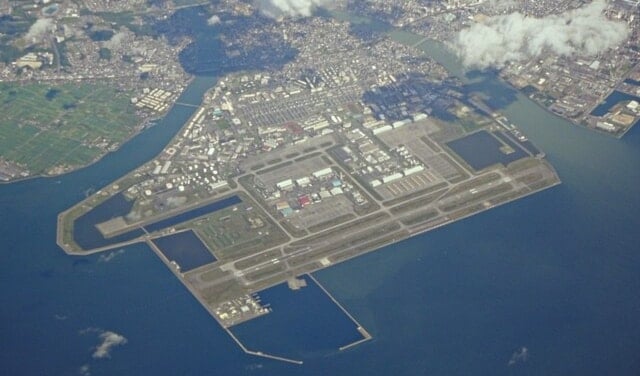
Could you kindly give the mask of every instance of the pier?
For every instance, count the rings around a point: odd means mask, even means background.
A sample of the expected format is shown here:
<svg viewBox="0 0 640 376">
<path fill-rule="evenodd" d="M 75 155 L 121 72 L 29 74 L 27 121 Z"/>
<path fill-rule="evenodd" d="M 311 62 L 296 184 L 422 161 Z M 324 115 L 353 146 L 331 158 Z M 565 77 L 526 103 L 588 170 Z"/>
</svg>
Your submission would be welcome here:
<svg viewBox="0 0 640 376">
<path fill-rule="evenodd" d="M 254 351 L 247 348 L 227 327 L 222 324 L 211 307 L 184 278 L 184 274 L 167 259 L 164 254 L 151 240 L 147 239 L 146 243 L 174 274 L 189 291 L 225 331 L 238 346 L 247 354 L 261 357 L 298 365 L 304 364 L 302 361 L 279 356 L 273 355 L 259 351 Z"/>
<path fill-rule="evenodd" d="M 338 349 L 341 351 L 354 347 L 360 344 L 370 340 L 373 338 L 365 328 L 344 308 L 331 294 L 312 274 L 308 274 L 309 278 L 313 280 L 327 296 L 331 299 L 333 303 L 337 305 L 340 309 L 357 327 L 358 332 L 364 337 L 362 339 L 341 347 Z"/>
</svg>

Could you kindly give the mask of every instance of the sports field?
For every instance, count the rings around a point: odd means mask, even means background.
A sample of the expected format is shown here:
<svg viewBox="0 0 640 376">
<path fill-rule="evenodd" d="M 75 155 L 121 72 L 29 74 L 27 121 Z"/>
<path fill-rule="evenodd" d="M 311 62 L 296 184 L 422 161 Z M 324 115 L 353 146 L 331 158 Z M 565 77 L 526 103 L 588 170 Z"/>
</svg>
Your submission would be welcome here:
<svg viewBox="0 0 640 376">
<path fill-rule="evenodd" d="M 108 148 L 118 145 L 134 132 L 134 128 L 140 121 L 129 101 L 130 95 L 103 84 L 66 84 L 55 86 L 40 84 L 19 85 L 0 82 L 0 158 L 13 162 L 28 170 L 32 174 L 48 173 L 52 168 L 61 166 L 68 168 L 85 165 L 105 153 Z"/>
</svg>

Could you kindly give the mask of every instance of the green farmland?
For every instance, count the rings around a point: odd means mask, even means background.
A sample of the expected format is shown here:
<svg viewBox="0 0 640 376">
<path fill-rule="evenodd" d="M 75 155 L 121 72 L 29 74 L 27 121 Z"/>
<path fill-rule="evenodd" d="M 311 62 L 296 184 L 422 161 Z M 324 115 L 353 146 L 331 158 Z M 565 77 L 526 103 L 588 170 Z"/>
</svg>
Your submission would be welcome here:
<svg viewBox="0 0 640 376">
<path fill-rule="evenodd" d="M 129 101 L 130 95 L 105 85 L 97 84 L 66 84 L 58 86 L 51 86 L 44 84 L 33 84 L 21 85 L 0 83 L 0 159 L 14 163 L 32 174 L 54 173 L 88 164 L 105 153 L 108 149 L 121 143 L 133 133 L 139 119 Z"/>
</svg>

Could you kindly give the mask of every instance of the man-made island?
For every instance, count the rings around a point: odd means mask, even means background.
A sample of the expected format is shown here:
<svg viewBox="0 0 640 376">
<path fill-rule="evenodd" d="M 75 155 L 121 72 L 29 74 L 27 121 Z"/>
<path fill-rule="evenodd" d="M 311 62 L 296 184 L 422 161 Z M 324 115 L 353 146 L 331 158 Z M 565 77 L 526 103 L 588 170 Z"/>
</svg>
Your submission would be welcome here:
<svg viewBox="0 0 640 376">
<path fill-rule="evenodd" d="M 561 181 L 542 153 L 520 130 L 436 63 L 411 48 L 385 37 L 365 38 L 351 31 L 349 23 L 327 18 L 314 18 L 303 23 L 288 23 L 285 35 L 306 35 L 304 39 L 287 38 L 297 50 L 297 56 L 279 70 L 232 73 L 220 78 L 191 118 L 158 156 L 144 165 L 103 188 L 58 216 L 58 244 L 70 255 L 87 255 L 145 241 L 229 334 L 230 327 L 271 312 L 267 302 L 262 302 L 256 293 L 286 281 L 293 290 L 308 283 L 301 276 L 556 185 Z M 245 351 L 262 357 L 271 355 L 247 349 L 238 341 Z M 363 342 L 371 336 L 357 324 Z"/>
</svg>

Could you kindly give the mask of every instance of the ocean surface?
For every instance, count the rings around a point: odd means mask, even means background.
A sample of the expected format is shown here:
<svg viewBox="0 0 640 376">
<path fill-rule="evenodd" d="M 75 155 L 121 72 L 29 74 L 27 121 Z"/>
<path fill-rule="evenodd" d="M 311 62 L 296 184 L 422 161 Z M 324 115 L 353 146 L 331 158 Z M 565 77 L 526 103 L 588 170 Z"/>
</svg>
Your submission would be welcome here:
<svg viewBox="0 0 640 376">
<path fill-rule="evenodd" d="M 330 298 L 315 281 L 306 275 L 299 278 L 306 281 L 306 287 L 295 290 L 290 289 L 285 282 L 268 289 L 258 294 L 263 304 L 268 304 L 272 312 L 250 321 L 238 325 L 231 328 L 234 335 L 250 350 L 266 351 L 272 355 L 282 356 L 295 360 L 327 357 L 339 352 L 340 348 L 354 343 L 364 338 L 357 330 L 357 326 Z M 323 314 L 319 318 L 318 313 Z"/>
<path fill-rule="evenodd" d="M 640 375 L 640 186 L 640 129 L 634 128 L 621 140 L 576 127 L 542 109 L 489 74 L 477 75 L 468 88 L 488 94 L 503 111 L 549 158 L 564 184 L 319 272 L 314 275 L 375 338 L 348 351 L 307 351 L 301 366 L 245 355 L 163 264 L 144 244 L 90 257 L 68 257 L 55 243 L 56 214 L 157 154 L 195 109 L 178 105 L 160 122 L 93 166 L 60 177 L 36 179 L 0 186 L 0 374 L 8 375 L 340 375 Z M 195 104 L 216 78 L 198 77 L 179 101 Z M 299 343 L 299 331 L 261 340 L 265 343 Z M 432 56 L 445 60 L 450 58 L 435 45 L 424 45 Z M 323 321 L 323 308 L 313 312 L 313 320 Z M 95 351 L 101 343 L 110 353 Z M 455 72 L 455 62 L 446 63 Z M 270 336 L 268 330 L 255 335 Z"/>
</svg>

